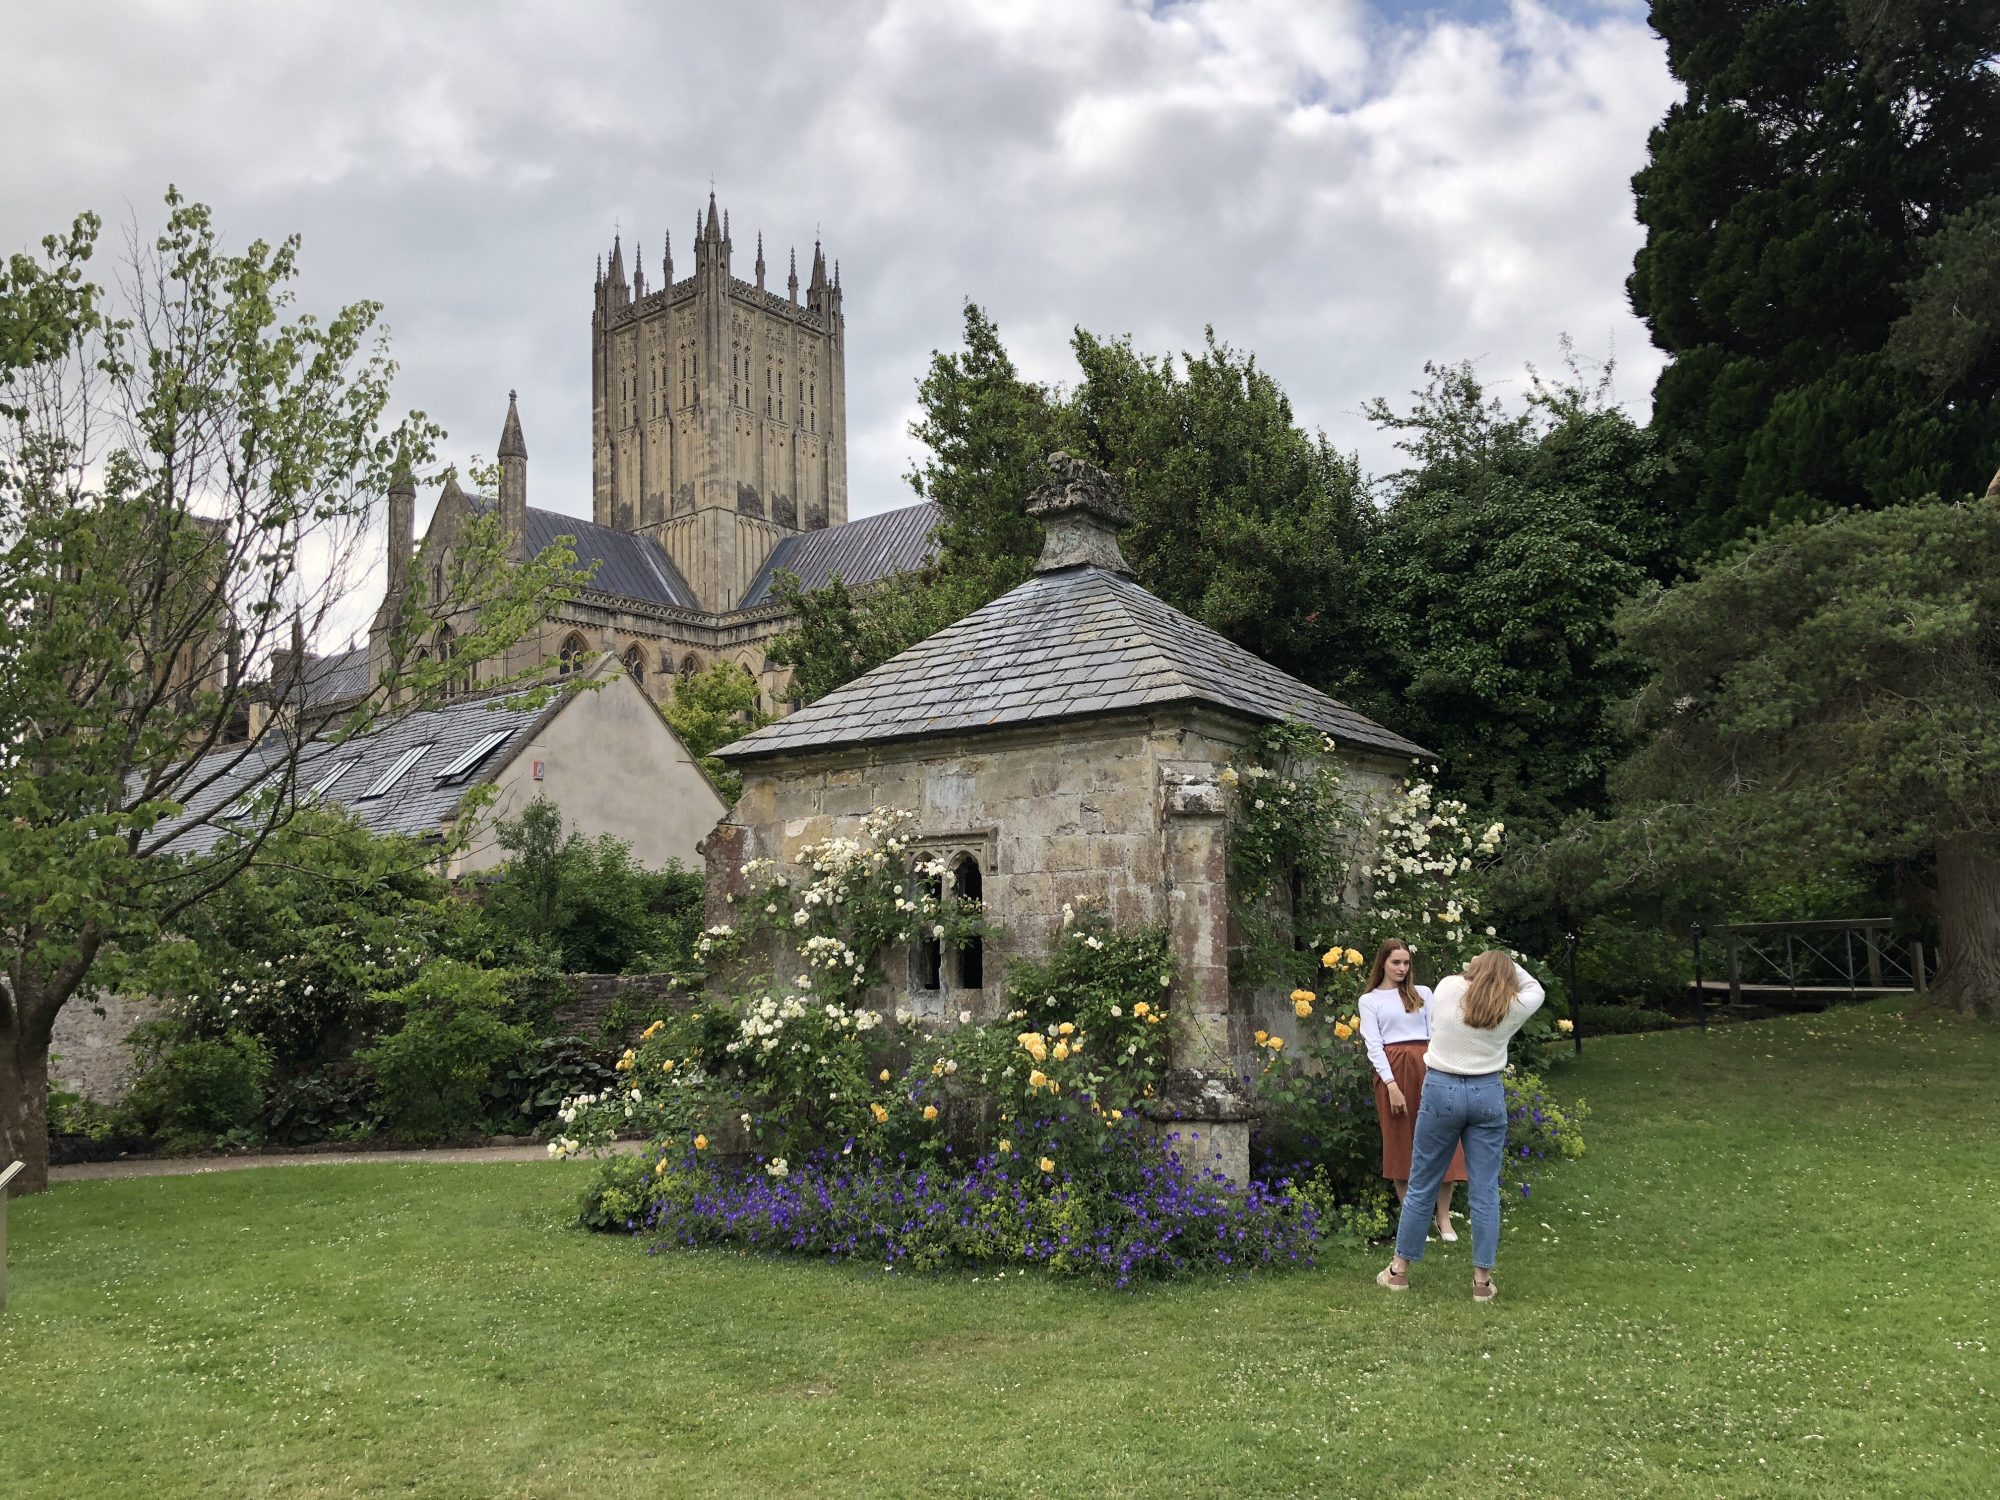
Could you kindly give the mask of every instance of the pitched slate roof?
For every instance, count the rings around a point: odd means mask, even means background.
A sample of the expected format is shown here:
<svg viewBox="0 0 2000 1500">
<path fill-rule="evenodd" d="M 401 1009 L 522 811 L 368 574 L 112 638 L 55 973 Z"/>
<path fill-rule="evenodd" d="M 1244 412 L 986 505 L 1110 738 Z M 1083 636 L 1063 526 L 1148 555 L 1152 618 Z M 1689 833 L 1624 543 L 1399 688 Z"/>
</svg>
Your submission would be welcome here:
<svg viewBox="0 0 2000 1500">
<path fill-rule="evenodd" d="M 744 761 L 797 751 L 1026 724 L 1174 703 L 1198 702 L 1264 722 L 1294 717 L 1347 744 L 1399 756 L 1421 756 L 1425 750 L 1272 666 L 1113 571 L 1086 565 L 1043 573 L 807 707 L 716 752 L 727 761 Z"/>
<path fill-rule="evenodd" d="M 526 543 L 530 556 L 540 551 L 561 535 L 573 536 L 579 565 L 586 566 L 594 559 L 599 563 L 587 586 L 594 591 L 688 609 L 698 609 L 696 598 L 666 550 L 654 538 L 626 533 L 566 514 L 530 507 L 526 511 Z"/>
<path fill-rule="evenodd" d="M 526 506 L 526 549 L 533 556 L 562 536 L 572 536 L 578 567 L 587 568 L 594 560 L 598 564 L 587 586 L 593 591 L 692 610 L 701 607 L 668 552 L 654 538 L 622 532 L 574 515 Z M 496 502 L 490 496 L 466 493 L 467 507 L 480 514 L 489 513 Z"/>
<path fill-rule="evenodd" d="M 344 703 L 362 697 L 371 686 L 368 667 L 369 649 L 360 645 L 345 652 L 316 656 L 308 654 L 304 670 L 304 706 L 311 708 Z"/>
<path fill-rule="evenodd" d="M 848 584 L 859 585 L 925 566 L 937 556 L 932 534 L 942 517 L 939 507 L 928 501 L 829 527 L 783 538 L 760 570 L 739 607 L 747 608 L 772 602 L 771 583 L 778 569 L 794 572 L 807 592 L 825 586 L 836 572 Z"/>
<path fill-rule="evenodd" d="M 455 702 L 412 714 L 372 732 L 340 743 L 325 735 L 310 742 L 300 754 L 295 795 L 303 799 L 339 769 L 338 778 L 321 794 L 324 801 L 344 807 L 373 833 L 434 834 L 472 788 L 491 778 L 520 751 L 542 722 L 561 708 L 567 695 L 537 708 L 518 707 L 507 693 Z M 202 784 L 212 774 L 227 773 L 192 799 L 186 817 L 191 819 L 231 803 L 260 782 L 259 770 L 268 758 L 263 751 L 240 747 L 211 754 L 195 767 L 192 784 Z M 223 836 L 223 827 L 211 822 L 172 842 L 175 853 L 205 853 Z M 447 781 L 441 775 L 489 736 L 505 736 L 474 764 Z M 409 751 L 423 750 L 392 786 L 371 798 L 367 794 Z M 271 740 L 269 755 L 282 755 L 282 746 Z"/>
</svg>

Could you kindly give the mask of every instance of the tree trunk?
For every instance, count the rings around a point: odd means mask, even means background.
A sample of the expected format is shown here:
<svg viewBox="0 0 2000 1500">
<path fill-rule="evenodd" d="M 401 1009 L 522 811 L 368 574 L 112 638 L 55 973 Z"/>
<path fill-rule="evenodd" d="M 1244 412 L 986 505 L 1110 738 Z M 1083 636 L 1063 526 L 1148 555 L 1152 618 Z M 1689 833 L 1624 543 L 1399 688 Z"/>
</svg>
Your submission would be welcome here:
<svg viewBox="0 0 2000 1500">
<path fill-rule="evenodd" d="M 14 1178 L 7 1190 L 10 1197 L 42 1191 L 48 1184 L 48 1137 L 46 1103 L 49 1045 L 45 1029 L 39 1041 L 30 1041 L 35 1028 L 22 1025 L 18 1013 L 12 1017 L 0 1017 L 0 1169 L 17 1159 L 25 1164 L 25 1170 Z"/>
<path fill-rule="evenodd" d="M 2000 1015 L 2000 849 L 1978 838 L 1957 838 L 1940 841 L 1937 864 L 1937 905 L 1942 951 L 1936 990 L 1939 998 L 1965 1015 Z"/>
</svg>

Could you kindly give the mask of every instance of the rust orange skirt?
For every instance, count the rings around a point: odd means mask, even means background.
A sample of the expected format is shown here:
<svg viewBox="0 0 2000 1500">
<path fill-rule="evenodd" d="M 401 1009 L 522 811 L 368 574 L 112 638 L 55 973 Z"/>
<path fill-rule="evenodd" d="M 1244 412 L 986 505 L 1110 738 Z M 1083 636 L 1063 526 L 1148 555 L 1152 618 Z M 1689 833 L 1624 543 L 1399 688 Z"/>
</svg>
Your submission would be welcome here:
<svg viewBox="0 0 2000 1500">
<path fill-rule="evenodd" d="M 1419 1040 L 1388 1044 L 1385 1049 L 1391 1071 L 1404 1096 L 1407 1110 L 1401 1115 L 1391 1114 L 1387 1086 L 1379 1077 L 1375 1080 L 1374 1091 L 1383 1142 L 1382 1174 L 1389 1180 L 1406 1181 L 1410 1175 L 1414 1128 L 1427 1071 L 1423 1059 L 1428 1044 Z M 1463 1182 L 1469 1180 L 1462 1148 L 1456 1149 L 1444 1180 L 1448 1182 Z"/>
</svg>

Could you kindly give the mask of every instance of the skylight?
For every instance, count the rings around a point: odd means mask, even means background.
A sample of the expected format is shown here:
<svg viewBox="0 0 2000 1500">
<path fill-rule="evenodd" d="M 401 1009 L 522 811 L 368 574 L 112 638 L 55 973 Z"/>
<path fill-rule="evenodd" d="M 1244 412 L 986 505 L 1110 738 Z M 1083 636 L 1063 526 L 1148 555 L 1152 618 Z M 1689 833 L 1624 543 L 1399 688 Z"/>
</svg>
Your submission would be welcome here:
<svg viewBox="0 0 2000 1500">
<path fill-rule="evenodd" d="M 508 740 L 513 731 L 509 729 L 492 732 L 483 737 L 437 775 L 436 780 L 441 784 L 452 784 L 464 780 L 489 756 Z"/>
<path fill-rule="evenodd" d="M 410 769 L 433 747 L 433 742 L 426 742 L 406 750 L 357 800 L 366 800 L 381 796 L 393 788 Z"/>
<path fill-rule="evenodd" d="M 337 763 L 315 784 L 309 789 L 308 796 L 313 799 L 323 796 L 349 772 L 358 762 L 358 758 L 348 758 Z"/>
</svg>

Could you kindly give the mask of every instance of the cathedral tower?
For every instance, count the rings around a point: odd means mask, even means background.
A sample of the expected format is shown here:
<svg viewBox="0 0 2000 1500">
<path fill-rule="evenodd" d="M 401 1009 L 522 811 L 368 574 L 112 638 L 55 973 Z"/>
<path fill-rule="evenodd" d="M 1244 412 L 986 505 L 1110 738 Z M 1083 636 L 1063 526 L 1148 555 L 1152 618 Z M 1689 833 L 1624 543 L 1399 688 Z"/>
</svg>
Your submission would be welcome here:
<svg viewBox="0 0 2000 1500">
<path fill-rule="evenodd" d="M 732 277 L 730 227 L 711 193 L 706 212 L 697 216 L 693 275 L 676 282 L 669 237 L 659 286 L 648 292 L 642 268 L 627 277 L 621 242 L 615 239 L 608 268 L 599 267 L 592 324 L 594 515 L 597 524 L 658 537 L 707 611 L 724 612 L 735 608 L 773 548 L 786 536 L 847 521 L 844 402 L 844 334 L 838 273 L 830 279 L 818 244 L 804 301 L 800 301 L 795 256 L 786 297 L 768 290 L 760 235 L 754 283 Z"/>
</svg>

